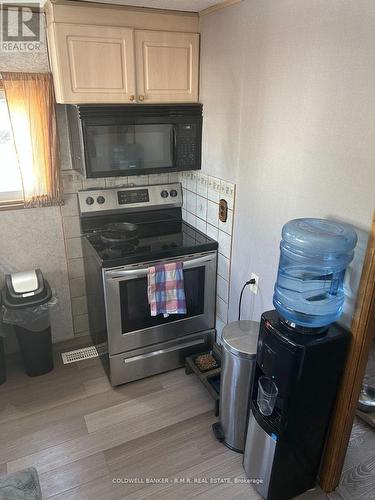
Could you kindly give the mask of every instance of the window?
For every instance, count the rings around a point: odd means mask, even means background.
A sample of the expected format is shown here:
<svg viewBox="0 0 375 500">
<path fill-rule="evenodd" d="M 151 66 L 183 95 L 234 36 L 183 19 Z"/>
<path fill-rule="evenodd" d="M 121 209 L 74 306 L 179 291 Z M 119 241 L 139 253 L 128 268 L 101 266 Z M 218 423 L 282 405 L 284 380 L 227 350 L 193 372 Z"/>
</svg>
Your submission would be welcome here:
<svg viewBox="0 0 375 500">
<path fill-rule="evenodd" d="M 57 137 L 57 131 L 52 76 L 48 73 L 17 73 L 1 72 L 3 93 L 0 102 L 0 204 L 5 205 L 21 204 L 26 208 L 59 205 L 63 204 Z"/>
<path fill-rule="evenodd" d="M 23 201 L 23 193 L 21 176 L 16 152 L 14 142 L 12 130 L 4 91 L 0 90 L 0 205 L 3 204 L 14 203 Z"/>
</svg>

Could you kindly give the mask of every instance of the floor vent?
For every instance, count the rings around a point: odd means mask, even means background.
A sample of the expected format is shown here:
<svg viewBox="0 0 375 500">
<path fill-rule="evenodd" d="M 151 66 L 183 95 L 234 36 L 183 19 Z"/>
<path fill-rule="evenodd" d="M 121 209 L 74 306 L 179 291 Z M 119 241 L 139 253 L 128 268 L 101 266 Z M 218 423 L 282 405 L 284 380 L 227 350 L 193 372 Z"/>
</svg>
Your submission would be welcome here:
<svg viewBox="0 0 375 500">
<path fill-rule="evenodd" d="M 87 359 L 94 358 L 107 353 L 107 345 L 106 343 L 100 344 L 96 346 L 90 346 L 72 351 L 61 353 L 62 359 L 64 364 L 74 363 L 80 361 Z"/>
</svg>

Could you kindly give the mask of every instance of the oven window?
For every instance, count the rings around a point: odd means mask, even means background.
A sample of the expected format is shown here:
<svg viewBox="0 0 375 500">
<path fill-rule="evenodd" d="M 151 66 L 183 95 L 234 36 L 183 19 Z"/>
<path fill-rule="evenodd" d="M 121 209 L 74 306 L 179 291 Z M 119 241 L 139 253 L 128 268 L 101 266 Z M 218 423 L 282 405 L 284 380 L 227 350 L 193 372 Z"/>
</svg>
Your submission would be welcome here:
<svg viewBox="0 0 375 500">
<path fill-rule="evenodd" d="M 147 278 L 139 278 L 120 282 L 120 294 L 122 333 L 126 333 L 172 322 L 180 319 L 192 317 L 203 314 L 204 310 L 205 269 L 203 265 L 202 267 L 184 270 L 184 284 L 187 310 L 187 314 L 176 315 L 172 315 L 166 318 L 161 315 L 154 317 L 150 316 L 150 307 L 148 303 L 147 292 Z"/>
<path fill-rule="evenodd" d="M 88 150 L 88 161 L 91 174 L 110 172 L 118 172 L 118 175 L 131 174 L 131 170 L 146 169 L 172 168 L 174 152 L 173 126 L 169 124 L 140 124 L 138 125 L 90 125 L 86 127 L 86 138 Z"/>
</svg>

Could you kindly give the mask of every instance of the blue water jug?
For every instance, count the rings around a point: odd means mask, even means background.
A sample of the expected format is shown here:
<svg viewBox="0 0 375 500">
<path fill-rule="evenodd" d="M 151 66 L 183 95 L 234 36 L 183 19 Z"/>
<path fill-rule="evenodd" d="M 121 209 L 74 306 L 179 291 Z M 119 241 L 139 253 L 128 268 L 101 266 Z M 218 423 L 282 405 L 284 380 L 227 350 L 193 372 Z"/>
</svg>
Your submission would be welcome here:
<svg viewBox="0 0 375 500">
<path fill-rule="evenodd" d="M 280 246 L 280 259 L 277 279 L 274 290 L 273 304 L 284 321 L 293 327 L 301 330 L 322 328 L 337 320 L 342 315 L 344 300 L 344 290 L 343 285 L 346 268 L 353 259 L 357 238 L 355 230 L 349 225 L 328 220 L 312 218 L 294 219 L 285 224 L 282 230 L 282 240 Z"/>
</svg>

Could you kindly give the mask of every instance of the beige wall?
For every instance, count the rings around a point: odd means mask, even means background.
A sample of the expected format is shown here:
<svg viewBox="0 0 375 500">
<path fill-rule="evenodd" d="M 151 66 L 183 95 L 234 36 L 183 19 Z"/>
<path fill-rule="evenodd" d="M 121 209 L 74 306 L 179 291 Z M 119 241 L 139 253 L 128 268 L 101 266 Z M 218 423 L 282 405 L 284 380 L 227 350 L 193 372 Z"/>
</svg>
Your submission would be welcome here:
<svg viewBox="0 0 375 500">
<path fill-rule="evenodd" d="M 52 287 L 59 302 L 51 310 L 51 323 L 54 342 L 73 336 L 73 331 L 70 298 L 66 260 L 60 209 L 59 207 L 5 211 L 0 212 L 0 279 L 1 283 L 3 274 L 40 268 Z M 15 346 L 12 338 L 11 331 L 9 331 L 8 340 L 9 350 L 14 350 Z"/>
<path fill-rule="evenodd" d="M 278 261 L 278 249 L 281 227 L 288 220 L 297 217 L 330 217 L 350 222 L 360 229 L 361 240 L 350 281 L 351 293 L 355 294 L 365 246 L 366 235 L 375 203 L 375 94 L 373 86 L 375 79 L 375 3 L 371 0 L 313 0 L 246 0 L 236 5 L 201 18 L 201 100 L 204 105 L 204 137 L 203 170 L 212 175 L 225 178 L 236 183 L 237 189 L 231 292 L 230 318 L 234 320 L 240 287 L 252 271 L 260 276 L 260 293 L 256 296 L 248 294 L 244 308 L 248 317 L 258 319 L 261 312 L 272 307 L 272 296 Z"/>
</svg>

